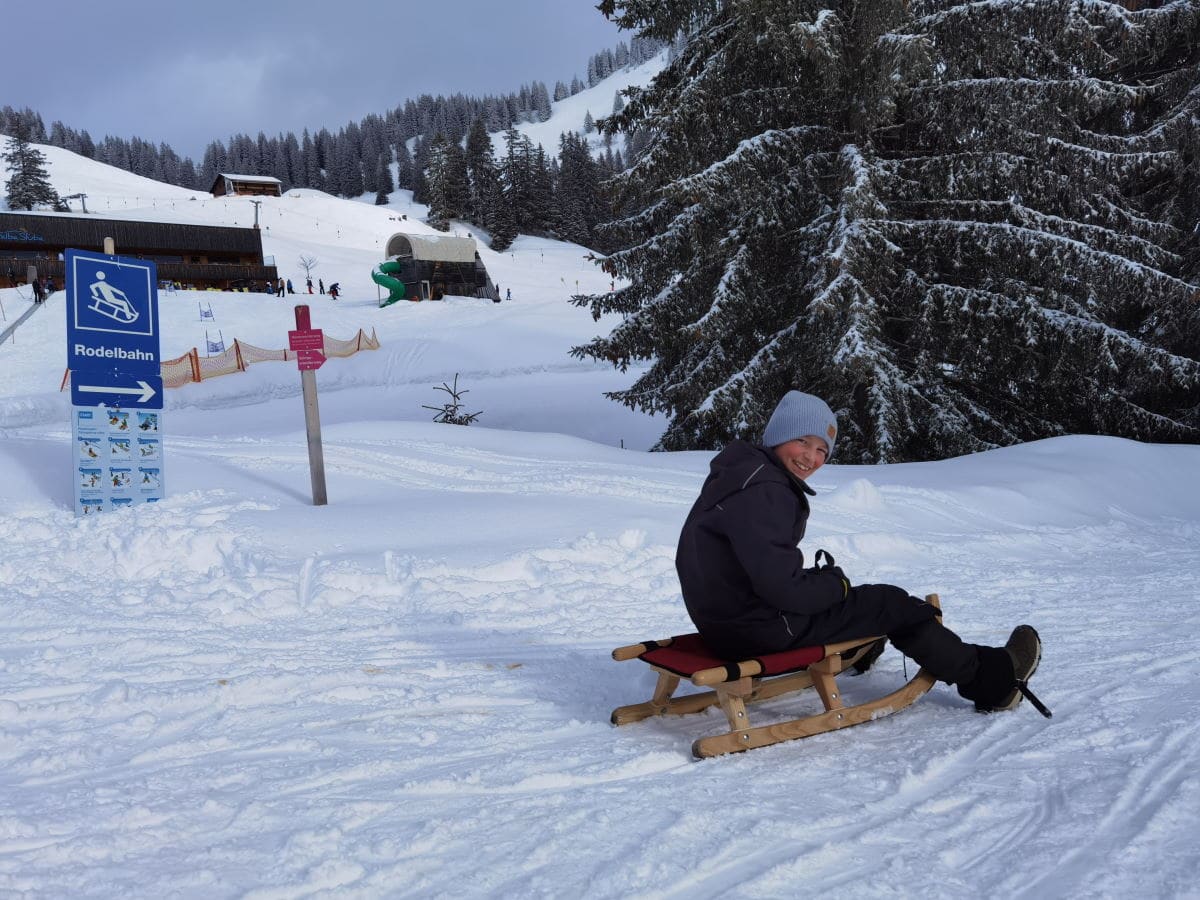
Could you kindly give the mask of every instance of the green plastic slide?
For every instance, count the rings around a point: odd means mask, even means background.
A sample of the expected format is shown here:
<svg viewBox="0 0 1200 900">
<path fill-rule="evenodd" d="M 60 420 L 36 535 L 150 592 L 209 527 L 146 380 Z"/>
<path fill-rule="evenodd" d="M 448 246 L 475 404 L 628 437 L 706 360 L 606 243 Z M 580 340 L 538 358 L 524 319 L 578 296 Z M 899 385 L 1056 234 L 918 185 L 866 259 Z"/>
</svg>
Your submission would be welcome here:
<svg viewBox="0 0 1200 900">
<path fill-rule="evenodd" d="M 401 263 L 396 260 L 391 260 L 380 263 L 372 270 L 371 277 L 375 283 L 389 290 L 389 296 L 380 302 L 381 307 L 393 304 L 398 301 L 406 299 L 408 295 L 405 283 L 394 276 L 400 272 L 402 268 Z"/>
</svg>

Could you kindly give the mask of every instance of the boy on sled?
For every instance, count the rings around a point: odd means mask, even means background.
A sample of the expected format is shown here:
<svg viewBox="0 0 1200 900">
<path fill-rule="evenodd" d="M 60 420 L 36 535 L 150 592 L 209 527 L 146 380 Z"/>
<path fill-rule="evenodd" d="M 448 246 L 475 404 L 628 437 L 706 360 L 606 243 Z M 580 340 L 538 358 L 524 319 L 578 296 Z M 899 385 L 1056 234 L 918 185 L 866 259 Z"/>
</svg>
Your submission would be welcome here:
<svg viewBox="0 0 1200 900">
<path fill-rule="evenodd" d="M 836 418 L 823 399 L 794 390 L 784 395 L 768 422 L 760 446 L 736 439 L 713 459 L 707 479 L 683 526 L 675 562 L 687 610 L 706 645 L 720 657 L 741 660 L 807 646 L 837 643 L 867 635 L 886 635 L 900 651 L 937 679 L 957 686 L 958 693 L 984 712 L 1013 709 L 1027 695 L 1044 715 L 1050 715 L 1028 690 L 1027 683 L 1038 667 L 1042 648 L 1036 630 L 1028 625 L 1016 626 L 1004 647 L 968 644 L 941 623 L 939 609 L 890 584 L 854 585 L 822 550 L 813 561 L 826 564 L 806 567 L 799 547 L 810 512 L 808 498 L 816 494 L 806 483 L 832 455 L 838 431 Z M 881 642 L 873 654 L 855 665 L 862 671 L 883 648 Z"/>
</svg>

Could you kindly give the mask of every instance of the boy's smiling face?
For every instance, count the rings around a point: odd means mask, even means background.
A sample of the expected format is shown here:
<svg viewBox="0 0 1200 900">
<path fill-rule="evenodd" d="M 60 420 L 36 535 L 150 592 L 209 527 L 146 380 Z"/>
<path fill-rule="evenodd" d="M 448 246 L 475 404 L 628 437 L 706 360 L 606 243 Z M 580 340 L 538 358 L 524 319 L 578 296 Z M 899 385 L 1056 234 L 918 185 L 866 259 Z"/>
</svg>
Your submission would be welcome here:
<svg viewBox="0 0 1200 900">
<path fill-rule="evenodd" d="M 814 435 L 810 435 L 791 440 L 772 448 L 774 453 L 786 470 L 802 480 L 807 480 L 825 464 L 828 454 L 828 445 L 824 438 Z"/>
</svg>

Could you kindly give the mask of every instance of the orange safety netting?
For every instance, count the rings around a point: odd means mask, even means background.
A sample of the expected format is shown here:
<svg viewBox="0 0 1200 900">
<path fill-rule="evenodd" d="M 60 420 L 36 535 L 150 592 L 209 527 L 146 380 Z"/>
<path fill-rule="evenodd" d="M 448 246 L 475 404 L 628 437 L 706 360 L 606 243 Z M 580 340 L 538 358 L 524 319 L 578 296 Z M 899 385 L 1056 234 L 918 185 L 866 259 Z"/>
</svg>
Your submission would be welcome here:
<svg viewBox="0 0 1200 900">
<path fill-rule="evenodd" d="M 231 347 L 216 355 L 200 356 L 196 348 L 175 359 L 161 361 L 160 365 L 164 388 L 176 388 L 184 385 L 246 370 L 249 365 L 267 361 L 287 361 L 296 359 L 296 352 L 288 349 L 272 350 L 262 348 L 234 339 Z M 361 328 L 353 339 L 343 340 L 324 336 L 323 354 L 327 357 L 346 358 L 362 350 L 376 350 L 381 346 L 373 330 L 369 337 Z M 71 370 L 66 370 L 60 390 L 67 386 Z"/>
</svg>

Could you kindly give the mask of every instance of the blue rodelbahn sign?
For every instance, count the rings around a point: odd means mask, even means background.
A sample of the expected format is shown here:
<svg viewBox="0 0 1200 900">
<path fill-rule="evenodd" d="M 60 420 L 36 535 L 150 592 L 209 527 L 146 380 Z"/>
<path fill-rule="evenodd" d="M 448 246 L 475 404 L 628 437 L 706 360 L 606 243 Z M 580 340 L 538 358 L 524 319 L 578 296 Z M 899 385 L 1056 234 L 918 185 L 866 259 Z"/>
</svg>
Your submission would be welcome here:
<svg viewBox="0 0 1200 900">
<path fill-rule="evenodd" d="M 67 363 L 71 372 L 72 418 L 76 515 L 84 515 L 137 503 L 159 500 L 164 496 L 161 410 L 163 406 L 156 265 L 151 261 L 71 250 L 65 251 L 67 308 Z"/>
<path fill-rule="evenodd" d="M 123 258 L 67 249 L 66 260 L 68 367 L 72 372 L 121 372 L 128 376 L 160 378 L 160 345 L 158 323 L 156 266 L 153 261 Z M 155 408 L 161 408 L 161 394 Z"/>
</svg>

